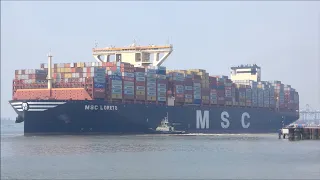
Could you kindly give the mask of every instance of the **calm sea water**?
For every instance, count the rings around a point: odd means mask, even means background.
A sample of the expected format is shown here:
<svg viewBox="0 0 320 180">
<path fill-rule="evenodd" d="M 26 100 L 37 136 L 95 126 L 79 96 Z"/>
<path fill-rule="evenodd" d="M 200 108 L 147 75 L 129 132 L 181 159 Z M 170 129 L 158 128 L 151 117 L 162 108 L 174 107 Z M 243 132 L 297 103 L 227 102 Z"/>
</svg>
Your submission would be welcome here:
<svg viewBox="0 0 320 180">
<path fill-rule="evenodd" d="M 248 179 L 320 179 L 320 141 L 303 141 L 291 142 L 277 139 L 277 134 L 251 135 L 198 135 L 192 136 L 174 135 L 160 135 L 98 136 L 40 136 L 26 137 L 22 135 L 23 124 L 15 124 L 7 122 L 1 122 L 1 179 L 130 179 Z"/>
</svg>

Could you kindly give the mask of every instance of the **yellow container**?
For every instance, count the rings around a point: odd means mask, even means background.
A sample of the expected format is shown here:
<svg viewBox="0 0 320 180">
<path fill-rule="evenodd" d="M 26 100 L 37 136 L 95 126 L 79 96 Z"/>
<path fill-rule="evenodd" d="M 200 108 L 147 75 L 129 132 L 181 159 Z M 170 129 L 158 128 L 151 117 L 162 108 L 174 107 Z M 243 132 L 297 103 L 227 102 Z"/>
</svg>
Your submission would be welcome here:
<svg viewBox="0 0 320 180">
<path fill-rule="evenodd" d="M 145 95 L 145 91 L 136 91 L 136 95 Z"/>
<path fill-rule="evenodd" d="M 149 101 L 156 101 L 156 96 L 148 96 L 147 99 Z"/>
</svg>

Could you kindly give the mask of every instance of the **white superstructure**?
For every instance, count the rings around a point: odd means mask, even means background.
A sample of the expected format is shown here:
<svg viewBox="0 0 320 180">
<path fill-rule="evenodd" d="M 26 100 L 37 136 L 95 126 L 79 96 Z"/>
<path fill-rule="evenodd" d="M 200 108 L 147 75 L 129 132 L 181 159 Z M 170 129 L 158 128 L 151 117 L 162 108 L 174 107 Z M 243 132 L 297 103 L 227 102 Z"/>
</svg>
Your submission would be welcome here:
<svg viewBox="0 0 320 180">
<path fill-rule="evenodd" d="M 258 82 L 261 81 L 261 68 L 255 64 L 251 65 L 242 65 L 235 67 L 231 67 L 231 80 L 236 83 L 243 83 L 245 84 L 250 81 L 254 81 Z"/>
<path fill-rule="evenodd" d="M 99 62 L 111 62 L 111 56 L 115 56 L 115 61 L 118 62 L 126 62 L 135 65 L 136 67 L 143 66 L 160 66 L 168 57 L 172 52 L 173 50 L 173 46 L 171 45 L 155 46 L 157 45 L 143 46 L 137 46 L 134 42 L 133 44 L 127 47 L 115 47 L 97 48 L 93 48 L 92 50 L 94 58 Z M 160 54 L 164 54 L 163 55 L 160 59 Z M 153 55 L 153 57 L 150 56 Z"/>
</svg>

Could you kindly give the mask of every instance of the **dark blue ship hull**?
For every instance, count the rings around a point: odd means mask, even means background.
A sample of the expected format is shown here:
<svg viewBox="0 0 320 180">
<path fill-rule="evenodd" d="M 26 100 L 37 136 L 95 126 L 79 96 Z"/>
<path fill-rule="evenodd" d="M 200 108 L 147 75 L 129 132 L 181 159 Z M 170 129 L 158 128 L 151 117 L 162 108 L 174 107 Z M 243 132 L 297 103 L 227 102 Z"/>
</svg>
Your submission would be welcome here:
<svg viewBox="0 0 320 180">
<path fill-rule="evenodd" d="M 20 122 L 24 121 L 24 133 L 27 134 L 41 133 L 45 134 L 58 133 L 66 134 L 73 133 L 122 133 L 126 134 L 133 133 L 152 133 L 151 129 L 155 130 L 162 120 L 168 113 L 169 122 L 174 125 L 176 130 L 182 130 L 191 133 L 266 133 L 277 132 L 280 128 L 293 122 L 299 118 L 298 113 L 294 112 L 281 112 L 263 108 L 220 107 L 200 107 L 195 105 L 183 106 L 165 106 L 153 104 L 135 104 L 113 103 L 95 100 L 91 101 L 51 101 L 47 100 L 35 101 L 10 101 L 10 103 L 18 114 L 17 121 Z"/>
</svg>

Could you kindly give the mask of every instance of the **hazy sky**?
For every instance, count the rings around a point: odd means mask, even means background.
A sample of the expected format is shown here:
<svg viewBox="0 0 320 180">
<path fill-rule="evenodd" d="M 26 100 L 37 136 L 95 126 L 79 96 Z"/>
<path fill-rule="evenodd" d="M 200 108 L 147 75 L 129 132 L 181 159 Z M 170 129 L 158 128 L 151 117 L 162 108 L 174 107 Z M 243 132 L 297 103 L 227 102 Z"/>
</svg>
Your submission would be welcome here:
<svg viewBox="0 0 320 180">
<path fill-rule="evenodd" d="M 12 81 L 15 69 L 30 69 L 39 68 L 41 63 L 46 63 L 47 59 L 46 55 L 51 47 L 54 58 L 54 63 L 95 61 L 91 54 L 91 49 L 94 45 L 95 40 L 99 41 L 99 46 L 103 47 L 111 45 L 119 46 L 130 45 L 135 38 L 140 45 L 159 44 L 165 44 L 169 38 L 174 47 L 174 51 L 164 64 L 170 69 L 175 68 L 204 68 L 211 74 L 220 74 L 229 75 L 229 67 L 233 65 L 256 63 L 262 67 L 262 80 L 279 80 L 296 88 L 300 94 L 300 106 L 305 106 L 308 102 L 312 107 L 320 109 L 320 14 L 320 2 L 214 2 L 88 2 L 15 2 L 1 1 L 1 117 L 15 117 L 16 115 L 7 102 L 12 96 Z"/>
</svg>

